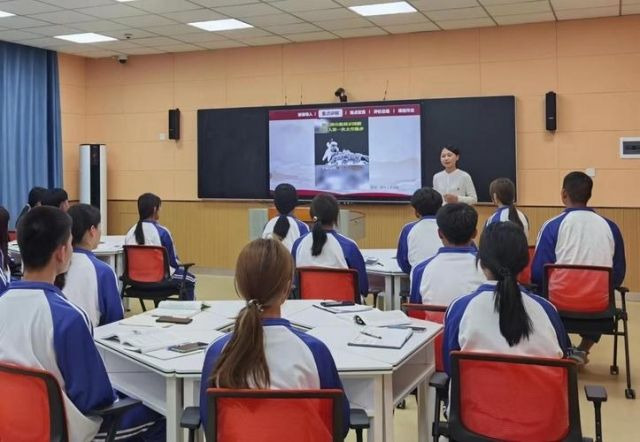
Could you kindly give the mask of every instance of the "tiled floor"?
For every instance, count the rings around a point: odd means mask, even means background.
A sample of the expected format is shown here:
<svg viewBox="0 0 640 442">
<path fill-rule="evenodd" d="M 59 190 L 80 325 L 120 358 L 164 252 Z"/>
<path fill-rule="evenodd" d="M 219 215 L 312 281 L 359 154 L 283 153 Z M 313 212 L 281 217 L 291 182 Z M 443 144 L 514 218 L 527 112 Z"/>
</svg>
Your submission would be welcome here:
<svg viewBox="0 0 640 442">
<path fill-rule="evenodd" d="M 607 390 L 609 399 L 602 407 L 604 441 L 640 441 L 640 433 L 635 432 L 640 421 L 640 398 L 636 400 L 626 400 L 624 394 L 625 384 L 624 353 L 620 350 L 618 362 L 621 373 L 617 376 L 610 376 L 609 369 L 611 362 L 613 341 L 612 337 L 604 336 L 599 344 L 594 347 L 590 356 L 591 362 L 580 372 L 580 404 L 582 425 L 584 436 L 595 437 L 593 407 L 585 398 L 582 386 L 586 384 L 602 384 Z M 197 273 L 198 278 L 196 292 L 198 299 L 237 299 L 232 278 L 228 272 L 220 273 L 202 270 Z M 640 349 L 640 302 L 629 302 L 628 307 L 630 320 L 629 324 L 631 340 L 632 366 L 632 381 L 636 390 L 640 395 L 640 370 L 638 365 Z M 410 396 L 405 410 L 396 410 L 395 416 L 396 440 L 402 442 L 412 442 L 417 440 L 416 404 L 414 398 Z M 139 312 L 139 307 L 137 301 L 132 301 L 132 313 Z M 347 441 L 355 441 L 355 435 L 350 433 Z"/>
</svg>

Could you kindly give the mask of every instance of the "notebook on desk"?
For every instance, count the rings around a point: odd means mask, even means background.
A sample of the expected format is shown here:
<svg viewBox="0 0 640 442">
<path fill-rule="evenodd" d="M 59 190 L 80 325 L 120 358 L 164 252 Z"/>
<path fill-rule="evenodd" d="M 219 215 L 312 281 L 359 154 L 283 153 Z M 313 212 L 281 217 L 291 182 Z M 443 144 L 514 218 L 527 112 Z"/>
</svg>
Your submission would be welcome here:
<svg viewBox="0 0 640 442">
<path fill-rule="evenodd" d="M 401 349 L 414 333 L 411 329 L 397 329 L 381 328 L 365 327 L 351 340 L 346 344 L 349 346 L 370 347 L 374 348 Z"/>
</svg>

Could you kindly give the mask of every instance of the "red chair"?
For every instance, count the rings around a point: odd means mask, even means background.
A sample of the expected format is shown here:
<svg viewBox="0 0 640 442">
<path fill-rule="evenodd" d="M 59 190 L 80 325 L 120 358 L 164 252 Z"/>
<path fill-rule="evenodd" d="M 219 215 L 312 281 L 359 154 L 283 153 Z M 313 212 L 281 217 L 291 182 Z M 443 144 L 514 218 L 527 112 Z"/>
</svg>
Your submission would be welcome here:
<svg viewBox="0 0 640 442">
<path fill-rule="evenodd" d="M 0 362 L 0 441 L 63 442 L 68 441 L 69 437 L 63 398 L 61 389 L 55 377 L 46 371 L 18 366 Z M 108 407 L 90 412 L 89 416 L 111 418 L 106 441 L 110 442 L 114 440 L 118 422 L 123 413 L 140 402 L 126 397 Z"/>
<path fill-rule="evenodd" d="M 157 308 L 159 302 L 175 295 L 180 299 L 185 299 L 186 293 L 186 278 L 188 270 L 194 263 L 183 264 L 179 267 L 184 268 L 183 277 L 180 281 L 172 279 L 170 272 L 168 254 L 165 248 L 161 246 L 133 245 L 124 245 L 124 270 L 121 279 L 123 283 L 121 297 L 139 298 L 143 311 L 147 311 L 143 300 L 152 300 Z"/>
<path fill-rule="evenodd" d="M 402 305 L 402 309 L 408 316 L 441 324 L 443 324 L 447 306 L 424 304 L 414 304 L 408 303 Z M 442 359 L 443 330 L 435 338 L 434 346 L 436 369 L 437 372 L 444 372 L 444 367 Z"/>
<path fill-rule="evenodd" d="M 297 269 L 297 277 L 300 299 L 314 300 L 317 299 L 330 299 L 340 301 L 352 301 L 360 304 L 360 296 L 357 271 L 353 269 L 344 269 L 313 267 L 301 267 Z"/>
<path fill-rule="evenodd" d="M 518 282 L 523 285 L 527 286 L 531 286 L 531 267 L 533 259 L 535 252 L 535 246 L 529 246 L 528 250 L 529 254 L 529 259 L 527 267 L 518 275 Z"/>
<path fill-rule="evenodd" d="M 451 378 L 448 422 L 441 422 L 437 412 L 434 427 L 434 442 L 441 434 L 457 441 L 583 441 L 580 419 L 576 362 L 570 360 L 516 356 L 457 351 L 451 353 Z M 596 426 L 596 441 L 602 441 L 600 408 L 602 403 L 607 400 L 606 390 L 599 386 L 585 386 L 586 398 L 594 403 Z M 440 409 L 442 396 L 447 394 L 447 375 L 440 372 L 430 383 L 438 389 L 436 409 Z"/>
<path fill-rule="evenodd" d="M 617 363 L 618 341 L 618 336 L 623 336 L 624 342 L 627 384 L 624 395 L 629 399 L 635 399 L 635 392 L 631 386 L 631 377 L 628 326 L 628 315 L 626 307 L 626 294 L 629 290 L 624 287 L 613 288 L 612 268 L 608 267 L 552 264 L 548 264 L 544 266 L 543 288 L 542 293 L 557 309 L 568 333 L 613 335 L 614 339 L 613 363 L 610 367 L 610 373 L 616 375 L 619 371 Z M 616 288 L 621 296 L 621 308 L 616 308 L 615 295 Z M 622 320 L 623 331 L 619 332 L 619 324 Z"/>
</svg>

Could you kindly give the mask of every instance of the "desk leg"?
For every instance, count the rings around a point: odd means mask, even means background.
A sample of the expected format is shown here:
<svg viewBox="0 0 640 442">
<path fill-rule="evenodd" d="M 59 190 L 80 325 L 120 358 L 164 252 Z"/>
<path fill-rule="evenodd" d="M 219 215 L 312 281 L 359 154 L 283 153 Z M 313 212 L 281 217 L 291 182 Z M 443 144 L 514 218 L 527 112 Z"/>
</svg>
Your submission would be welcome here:
<svg viewBox="0 0 640 442">
<path fill-rule="evenodd" d="M 433 419 L 432 420 L 434 406 L 430 397 L 428 383 L 428 378 L 426 378 L 418 384 L 417 408 L 418 430 L 418 442 L 428 442 L 431 436 L 431 426 Z"/>
<path fill-rule="evenodd" d="M 199 389 L 200 383 L 198 378 L 198 380 L 191 378 L 185 378 L 183 381 L 183 387 L 184 395 L 183 399 L 184 407 L 185 408 L 192 406 L 199 406 Z M 195 441 L 204 441 L 204 434 L 201 429 L 195 432 Z M 183 433 L 184 440 L 188 440 L 188 430 L 184 430 Z"/>
<path fill-rule="evenodd" d="M 393 288 L 394 279 L 392 275 L 385 275 L 384 280 L 385 285 L 384 292 L 384 310 L 392 310 L 393 298 L 394 294 L 393 293 L 394 286 Z"/>
<path fill-rule="evenodd" d="M 166 438 L 167 442 L 182 442 L 182 431 L 179 426 L 182 411 L 183 395 L 182 384 L 183 382 L 181 378 L 169 377 L 166 380 Z"/>
<path fill-rule="evenodd" d="M 394 407 L 393 381 L 391 373 L 384 376 L 383 384 L 384 386 L 384 442 L 393 442 L 394 438 Z"/>
<path fill-rule="evenodd" d="M 384 441 L 384 399 L 385 401 L 384 392 L 384 381 L 383 376 L 379 376 L 375 377 L 373 404 L 373 411 L 374 415 L 371 421 L 371 425 L 367 433 L 367 442 L 380 442 Z"/>
</svg>

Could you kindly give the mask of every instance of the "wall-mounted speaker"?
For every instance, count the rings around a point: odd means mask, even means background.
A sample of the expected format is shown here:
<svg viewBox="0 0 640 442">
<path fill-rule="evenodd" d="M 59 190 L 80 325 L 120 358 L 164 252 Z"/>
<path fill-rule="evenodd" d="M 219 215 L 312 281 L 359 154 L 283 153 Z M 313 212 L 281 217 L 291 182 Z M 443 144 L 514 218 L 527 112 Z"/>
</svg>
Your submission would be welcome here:
<svg viewBox="0 0 640 442">
<path fill-rule="evenodd" d="M 556 97 L 556 93 L 551 91 L 545 94 L 545 120 L 546 130 L 551 131 L 555 131 L 557 127 Z"/>
<path fill-rule="evenodd" d="M 177 108 L 175 109 L 170 109 L 168 115 L 169 128 L 168 133 L 168 138 L 172 140 L 180 140 L 180 112 Z"/>
</svg>

